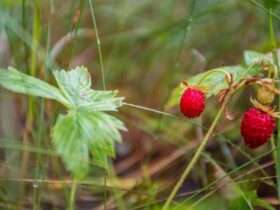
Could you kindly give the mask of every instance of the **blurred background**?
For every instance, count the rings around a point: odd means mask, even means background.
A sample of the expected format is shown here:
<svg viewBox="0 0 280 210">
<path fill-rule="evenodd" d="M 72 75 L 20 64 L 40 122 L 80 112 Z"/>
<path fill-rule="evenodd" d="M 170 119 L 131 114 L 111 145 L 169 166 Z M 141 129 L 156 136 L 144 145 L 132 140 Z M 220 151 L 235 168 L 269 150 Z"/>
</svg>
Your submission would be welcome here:
<svg viewBox="0 0 280 210">
<path fill-rule="evenodd" d="M 165 105 L 172 91 L 181 81 L 206 70 L 221 66 L 235 65 L 243 62 L 243 51 L 249 49 L 267 53 L 271 48 L 268 31 L 267 9 L 263 6 L 262 1 L 249 0 L 96 0 L 91 2 L 86 0 L 0 0 L 0 66 L 4 69 L 10 65 L 26 73 L 52 83 L 54 79 L 50 73 L 52 69 L 70 69 L 80 65 L 86 66 L 93 77 L 93 89 L 102 89 L 102 63 L 104 68 L 106 89 L 118 89 L 120 95 L 125 97 L 125 101 L 136 106 L 123 106 L 116 115 L 127 125 L 128 132 L 123 132 L 123 143 L 116 146 L 118 156 L 112 161 L 113 169 L 109 174 L 93 166 L 90 175 L 85 181 L 78 183 L 76 198 L 76 209 L 87 210 L 112 209 L 130 210 L 143 209 L 160 209 L 163 203 L 185 167 L 217 112 L 219 105 L 216 99 L 210 99 L 202 119 L 188 120 L 182 117 L 177 108 L 165 109 Z M 71 183 L 71 178 L 60 159 L 54 151 L 50 138 L 50 130 L 57 117 L 64 110 L 58 104 L 40 99 L 33 99 L 1 89 L 0 112 L 0 158 L 0 209 L 39 209 L 50 210 L 67 209 Z M 176 202 L 169 208 L 178 210 L 191 209 L 239 210 L 254 209 L 280 209 L 277 193 L 274 165 L 270 144 L 256 150 L 248 150 L 243 144 L 239 133 L 240 117 L 250 103 L 247 91 L 239 93 L 233 98 L 228 111 L 219 124 L 207 148 L 176 196 Z M 275 29 L 279 28 L 279 18 L 276 8 L 274 17 Z M 175 115 L 171 116 L 146 109 L 150 108 Z"/>
</svg>

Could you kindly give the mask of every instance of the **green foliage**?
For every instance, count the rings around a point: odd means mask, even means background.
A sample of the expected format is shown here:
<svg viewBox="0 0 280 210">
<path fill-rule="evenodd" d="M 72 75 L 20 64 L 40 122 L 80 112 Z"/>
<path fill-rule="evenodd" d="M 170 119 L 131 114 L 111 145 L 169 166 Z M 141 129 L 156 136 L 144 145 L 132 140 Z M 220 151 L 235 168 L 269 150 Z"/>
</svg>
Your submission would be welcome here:
<svg viewBox="0 0 280 210">
<path fill-rule="evenodd" d="M 80 109 L 84 109 L 90 112 L 101 111 L 116 111 L 117 108 L 122 105 L 123 97 L 114 97 L 117 95 L 117 91 L 98 91 L 91 89 L 91 78 L 86 68 L 84 67 L 79 67 L 67 73 L 65 70 L 54 71 L 54 75 L 60 89 L 65 97 L 71 105 L 71 107 L 79 107 Z"/>
<path fill-rule="evenodd" d="M 9 90 L 19 93 L 53 99 L 65 105 L 68 109 L 67 115 L 60 115 L 52 131 L 52 137 L 56 150 L 61 156 L 67 168 L 76 178 L 80 179 L 86 176 L 89 170 L 89 166 L 91 163 L 104 168 L 108 168 L 108 162 L 107 157 L 114 157 L 115 154 L 114 143 L 121 141 L 120 130 L 125 130 L 123 123 L 116 118 L 104 112 L 115 111 L 122 105 L 123 97 L 116 97 L 117 91 L 98 91 L 91 89 L 91 79 L 90 75 L 85 67 L 78 67 L 68 72 L 63 70 L 59 71 L 54 71 L 54 75 L 58 84 L 59 89 L 40 80 L 22 73 L 14 69 L 4 70 L 0 70 L 0 85 Z M 94 157 L 92 162 L 90 156 Z"/>
<path fill-rule="evenodd" d="M 83 178 L 87 173 L 89 169 L 90 159 L 90 153 L 94 158 L 92 163 L 102 167 L 108 168 L 107 156 L 114 157 L 115 153 L 114 148 L 114 143 L 122 141 L 118 130 L 123 130 L 125 129 L 121 121 L 105 113 L 99 112 L 95 112 L 89 113 L 82 110 L 70 110 L 67 115 L 60 115 L 53 129 L 53 141 L 58 153 L 62 156 L 68 170 L 72 171 L 76 178 Z"/>
<path fill-rule="evenodd" d="M 10 7 L 20 5 L 21 1 L 22 0 L 1 0 L 0 3 L 0 7 L 2 5 L 3 6 Z"/>
<path fill-rule="evenodd" d="M 263 4 L 264 4 L 266 8 L 271 9 L 273 9 L 277 7 L 279 3 L 279 0 L 263 0 Z"/>
<path fill-rule="evenodd" d="M 272 58 L 266 54 L 261 53 L 254 51 L 248 50 L 244 52 L 244 65 L 230 66 L 221 67 L 213 69 L 207 71 L 196 75 L 185 81 L 191 86 L 196 86 L 198 85 L 206 89 L 207 93 L 207 97 L 214 96 L 224 89 L 228 87 L 228 83 L 225 79 L 225 72 L 230 73 L 233 77 L 234 82 L 237 83 L 241 80 L 250 76 L 255 76 L 261 73 L 261 69 L 257 62 L 264 61 L 268 63 L 273 63 Z M 170 97 L 167 102 L 165 108 L 167 109 L 171 108 L 179 103 L 179 98 L 180 100 L 181 95 L 186 87 L 184 84 L 180 83 L 172 92 Z"/>
<path fill-rule="evenodd" d="M 261 53 L 254 51 L 248 50 L 244 52 L 244 61 L 247 66 L 253 65 L 257 62 L 261 60 L 272 61 L 272 60 L 268 58 L 269 57 L 262 53 Z"/>
<path fill-rule="evenodd" d="M 191 86 L 197 86 L 197 85 L 201 86 L 207 90 L 207 97 L 214 96 L 212 95 L 217 95 L 219 92 L 228 87 L 228 83 L 225 79 L 225 75 L 222 71 L 229 73 L 233 76 L 233 81 L 236 83 L 245 78 L 249 76 L 254 76 L 260 73 L 261 69 L 257 66 L 253 65 L 249 66 L 244 66 L 238 65 L 240 66 L 228 66 L 210 70 L 196 75 L 187 80 L 187 83 Z M 186 87 L 185 86 L 184 84 L 179 84 L 173 91 L 166 105 L 166 109 L 170 108 L 178 104 L 180 99 L 181 95 Z"/>
<path fill-rule="evenodd" d="M 264 200 L 259 198 L 258 197 L 255 191 L 248 191 L 250 192 L 246 192 L 245 197 L 246 195 L 247 202 L 244 198 L 244 195 L 242 196 L 237 197 L 230 201 L 229 205 L 229 209 L 232 210 L 249 210 L 253 209 L 248 205 L 248 201 L 254 207 L 262 207 L 263 209 L 270 210 L 274 210 L 274 207 Z"/>
<path fill-rule="evenodd" d="M 208 210 L 217 209 L 226 209 L 227 207 L 225 200 L 221 200 L 220 196 L 216 194 L 214 195 L 209 197 L 203 200 L 203 202 L 197 203 L 197 200 L 191 200 L 188 198 L 187 197 L 185 201 L 183 200 L 181 200 L 177 202 L 175 202 L 167 209 L 170 210 L 201 210 L 210 209 Z M 156 205 L 152 207 L 150 206 L 149 206 L 143 210 L 162 210 L 162 206 L 160 205 Z M 196 204 L 195 206 L 193 205 Z"/>
</svg>

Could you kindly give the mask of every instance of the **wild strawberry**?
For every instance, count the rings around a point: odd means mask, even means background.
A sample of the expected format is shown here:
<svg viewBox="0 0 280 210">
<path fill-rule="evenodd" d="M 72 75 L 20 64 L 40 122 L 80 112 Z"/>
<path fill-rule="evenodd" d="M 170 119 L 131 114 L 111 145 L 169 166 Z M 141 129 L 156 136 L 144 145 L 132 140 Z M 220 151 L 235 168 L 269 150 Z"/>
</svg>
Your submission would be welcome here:
<svg viewBox="0 0 280 210">
<path fill-rule="evenodd" d="M 251 149 L 256 148 L 262 145 L 268 141 L 271 136 L 276 125 L 275 120 L 274 118 L 267 113 L 257 108 L 250 108 L 249 110 L 245 112 L 241 123 L 241 134 L 245 140 L 245 144 L 247 144 Z"/>
<path fill-rule="evenodd" d="M 180 104 L 180 109 L 181 111 L 186 117 L 190 118 L 194 118 L 200 116 L 200 114 L 204 111 L 205 105 L 205 94 L 200 90 L 196 88 L 190 87 L 188 87 L 184 92 L 181 97 Z"/>
</svg>

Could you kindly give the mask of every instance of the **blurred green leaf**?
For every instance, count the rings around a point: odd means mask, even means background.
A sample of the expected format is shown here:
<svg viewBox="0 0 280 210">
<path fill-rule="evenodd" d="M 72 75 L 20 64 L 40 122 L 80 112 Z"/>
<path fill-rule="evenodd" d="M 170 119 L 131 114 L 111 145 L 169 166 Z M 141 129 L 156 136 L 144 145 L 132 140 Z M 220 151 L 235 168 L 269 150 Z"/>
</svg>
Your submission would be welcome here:
<svg viewBox="0 0 280 210">
<path fill-rule="evenodd" d="M 267 58 L 268 60 L 267 55 L 254 51 L 248 50 L 244 52 L 244 61 L 247 66 L 248 66 L 252 65 L 261 60 L 266 59 L 267 61 Z"/>
<path fill-rule="evenodd" d="M 41 80 L 25 74 L 13 68 L 9 68 L 8 70 L 3 70 L 5 69 L 0 70 L 0 85 L 8 90 L 23 94 L 25 94 L 35 96 L 42 97 L 55 100 L 63 104 L 68 104 L 65 98 L 57 88 Z"/>
<path fill-rule="evenodd" d="M 243 196 L 241 195 L 231 200 L 229 204 L 229 209 L 232 210 L 251 210 L 250 205 L 249 207 L 248 202 L 250 202 L 251 203 L 253 207 L 262 207 L 263 209 L 270 210 L 274 210 L 274 207 L 269 204 L 269 203 L 262 199 L 258 198 L 256 191 L 242 191 L 245 193 Z M 244 196 L 246 197 L 247 201 L 244 198 Z"/>
<path fill-rule="evenodd" d="M 263 0 L 263 3 L 265 7 L 269 9 L 273 9 L 277 7 L 279 3 L 279 0 Z"/>
<path fill-rule="evenodd" d="M 232 66 L 222 67 L 214 69 L 198 74 L 193 77 L 192 77 L 186 82 L 191 86 L 195 86 L 199 84 L 197 83 L 201 83 L 199 85 L 207 89 L 207 97 L 214 96 L 212 95 L 217 95 L 219 92 L 228 87 L 228 85 L 225 79 L 225 75 L 221 70 L 225 72 L 230 73 L 233 77 L 234 82 L 236 83 L 245 78 L 249 76 L 254 76 L 260 73 L 260 68 L 256 66 L 252 66 L 246 67 L 240 65 L 238 66 Z M 166 104 L 165 108 L 167 109 L 171 108 L 179 103 L 180 98 L 185 88 L 186 88 L 184 84 L 180 83 L 173 91 L 171 95 Z"/>
<path fill-rule="evenodd" d="M 17 6 L 21 4 L 21 0 L 1 0 L 0 2 L 0 6 L 4 6 L 9 7 Z"/>
</svg>

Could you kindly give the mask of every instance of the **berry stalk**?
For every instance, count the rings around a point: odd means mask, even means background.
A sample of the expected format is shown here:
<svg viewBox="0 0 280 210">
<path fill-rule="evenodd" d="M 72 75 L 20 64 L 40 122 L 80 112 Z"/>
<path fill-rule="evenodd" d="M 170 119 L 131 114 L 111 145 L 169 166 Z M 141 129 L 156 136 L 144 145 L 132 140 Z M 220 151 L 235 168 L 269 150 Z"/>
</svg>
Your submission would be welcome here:
<svg viewBox="0 0 280 210">
<path fill-rule="evenodd" d="M 163 208 L 161 209 L 166 210 L 167 210 L 178 191 L 189 174 L 201 155 L 205 148 L 220 118 L 221 117 L 232 94 L 232 90 L 230 88 L 230 90 L 224 99 L 220 109 L 219 110 L 215 118 L 207 132 L 202 141 L 199 147 L 195 153 L 189 164 L 187 166 L 183 172 L 183 173 L 176 184 L 169 196 L 164 204 Z"/>
</svg>

